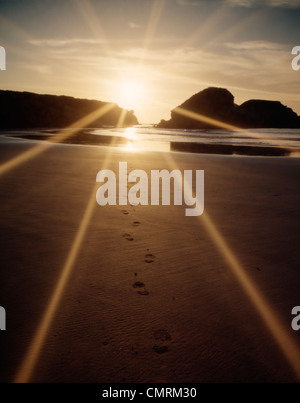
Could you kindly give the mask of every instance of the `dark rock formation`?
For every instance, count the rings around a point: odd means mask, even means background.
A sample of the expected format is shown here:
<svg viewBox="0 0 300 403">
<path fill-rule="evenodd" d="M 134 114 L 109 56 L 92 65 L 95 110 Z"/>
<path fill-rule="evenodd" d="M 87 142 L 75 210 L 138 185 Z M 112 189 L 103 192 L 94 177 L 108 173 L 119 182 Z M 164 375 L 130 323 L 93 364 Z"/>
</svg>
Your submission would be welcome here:
<svg viewBox="0 0 300 403">
<path fill-rule="evenodd" d="M 227 89 L 210 87 L 194 95 L 178 107 L 171 111 L 171 119 L 167 121 L 163 120 L 157 126 L 163 128 L 207 129 L 229 129 L 230 127 L 222 126 L 219 122 L 243 128 L 300 128 L 300 118 L 292 109 L 288 108 L 277 101 L 251 100 L 246 102 L 239 106 L 234 103 L 234 97 Z"/>
<path fill-rule="evenodd" d="M 0 90 L 0 129 L 58 128 L 62 128 L 67 127 L 87 115 L 97 110 L 102 107 L 106 107 L 108 103 L 95 100 L 80 99 L 66 96 L 43 95 L 26 92 L 4 91 Z M 116 126 L 123 111 L 123 110 L 115 104 L 110 104 L 113 106 L 106 113 L 85 124 L 82 128 L 89 127 Z M 129 126 L 138 124 L 138 121 L 133 111 L 126 111 L 122 125 Z"/>
<path fill-rule="evenodd" d="M 254 100 L 250 100 L 243 103 L 239 108 L 240 117 L 241 121 L 241 125 L 252 128 L 256 127 L 257 128 L 300 128 L 300 118 L 292 109 L 285 106 L 278 101 Z"/>
</svg>

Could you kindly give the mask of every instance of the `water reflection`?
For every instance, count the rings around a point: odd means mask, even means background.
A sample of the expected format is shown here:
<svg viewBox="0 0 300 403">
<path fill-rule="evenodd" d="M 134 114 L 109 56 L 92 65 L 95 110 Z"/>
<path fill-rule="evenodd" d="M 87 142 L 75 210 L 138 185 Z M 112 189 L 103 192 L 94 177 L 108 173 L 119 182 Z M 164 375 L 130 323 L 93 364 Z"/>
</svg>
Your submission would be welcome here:
<svg viewBox="0 0 300 403">
<path fill-rule="evenodd" d="M 152 137 L 148 139 L 145 139 L 145 136 L 140 136 L 139 133 L 135 127 L 129 127 L 124 130 L 123 134 L 128 140 L 128 141 L 125 147 L 121 147 L 126 151 L 136 152 L 139 151 L 151 151 L 170 152 L 170 141 L 159 141 L 155 138 Z"/>
<path fill-rule="evenodd" d="M 136 140 L 138 139 L 138 135 L 137 131 L 135 127 L 129 127 L 125 129 L 125 136 L 130 140 Z"/>
<path fill-rule="evenodd" d="M 132 141 L 128 141 L 127 145 L 125 147 L 121 147 L 126 151 L 130 151 L 133 152 L 137 151 L 137 149 Z"/>
</svg>

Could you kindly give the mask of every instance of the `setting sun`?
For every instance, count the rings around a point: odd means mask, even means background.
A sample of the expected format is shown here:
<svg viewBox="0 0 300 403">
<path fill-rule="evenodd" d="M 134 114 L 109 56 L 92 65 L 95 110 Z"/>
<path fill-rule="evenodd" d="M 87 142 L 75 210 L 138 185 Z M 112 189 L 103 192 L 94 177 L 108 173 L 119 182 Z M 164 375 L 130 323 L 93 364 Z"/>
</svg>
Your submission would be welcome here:
<svg viewBox="0 0 300 403">
<path fill-rule="evenodd" d="M 146 100 L 147 96 L 147 89 L 144 83 L 134 80 L 123 80 L 116 84 L 115 90 L 116 94 L 115 99 L 120 106 L 127 109 L 135 109 L 142 103 Z"/>
</svg>

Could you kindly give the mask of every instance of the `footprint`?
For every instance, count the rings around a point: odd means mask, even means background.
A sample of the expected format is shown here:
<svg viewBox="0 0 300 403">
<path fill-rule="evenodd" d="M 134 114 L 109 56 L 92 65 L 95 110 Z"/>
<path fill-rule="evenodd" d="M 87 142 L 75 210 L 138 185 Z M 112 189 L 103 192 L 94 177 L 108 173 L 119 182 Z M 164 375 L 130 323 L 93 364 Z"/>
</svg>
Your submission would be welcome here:
<svg viewBox="0 0 300 403">
<path fill-rule="evenodd" d="M 128 215 L 130 213 L 126 210 L 121 210 L 121 213 L 125 215 Z"/>
<path fill-rule="evenodd" d="M 158 341 L 159 342 L 167 342 L 171 340 L 171 336 L 167 330 L 163 329 L 159 329 L 155 331 L 154 331 L 153 335 L 154 339 Z M 151 348 L 158 354 L 162 354 L 169 351 L 167 345 L 155 345 Z"/>
<path fill-rule="evenodd" d="M 142 282 L 138 281 L 133 284 L 133 288 L 140 288 L 145 287 L 145 284 Z"/>
<path fill-rule="evenodd" d="M 102 341 L 102 345 L 105 346 L 109 345 L 113 340 L 113 339 L 109 337 L 110 338 L 107 338 Z"/>
<path fill-rule="evenodd" d="M 140 224 L 140 222 L 138 221 L 134 221 L 132 225 L 135 226 L 139 226 Z"/>
<path fill-rule="evenodd" d="M 152 254 L 146 254 L 145 256 L 145 260 L 143 260 L 147 263 L 151 263 L 155 261 L 154 260 L 155 256 Z"/>
<path fill-rule="evenodd" d="M 146 296 L 147 295 L 149 295 L 149 292 L 146 290 L 145 285 L 144 283 L 140 281 L 136 281 L 132 286 L 134 288 L 144 288 L 141 290 L 137 291 L 138 294 Z"/>
<path fill-rule="evenodd" d="M 138 355 L 138 350 L 137 352 L 133 346 L 132 345 L 131 351 L 133 355 Z"/>
<path fill-rule="evenodd" d="M 155 345 L 151 348 L 158 354 L 164 354 L 162 353 L 168 352 L 168 346 L 161 346 Z"/>
<path fill-rule="evenodd" d="M 121 236 L 129 241 L 133 241 L 134 239 L 130 234 L 126 233 Z"/>
<path fill-rule="evenodd" d="M 144 296 L 149 295 L 149 292 L 145 289 L 143 290 L 137 291 L 137 293 Z"/>
<path fill-rule="evenodd" d="M 171 335 L 164 329 L 158 329 L 153 333 L 154 339 L 162 341 L 166 341 L 171 340 Z"/>
</svg>

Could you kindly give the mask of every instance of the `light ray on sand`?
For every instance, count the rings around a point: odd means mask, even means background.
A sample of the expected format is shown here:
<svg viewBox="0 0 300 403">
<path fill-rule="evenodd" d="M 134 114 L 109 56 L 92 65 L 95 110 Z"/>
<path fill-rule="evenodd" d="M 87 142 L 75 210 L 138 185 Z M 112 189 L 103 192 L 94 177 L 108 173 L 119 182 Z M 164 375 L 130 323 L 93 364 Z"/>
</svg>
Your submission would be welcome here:
<svg viewBox="0 0 300 403">
<path fill-rule="evenodd" d="M 0 176 L 7 172 L 17 167 L 21 164 L 37 156 L 45 151 L 52 146 L 52 143 L 60 143 L 62 142 L 83 128 L 90 124 L 94 121 L 107 113 L 117 105 L 108 103 L 82 118 L 77 121 L 64 130 L 62 130 L 51 138 L 51 141 L 39 144 L 33 147 L 19 155 L 4 163 L 0 167 Z"/>
<path fill-rule="evenodd" d="M 74 241 L 64 267 L 63 268 L 56 286 L 49 303 L 35 334 L 25 357 L 19 369 L 15 378 L 15 383 L 25 383 L 29 382 L 32 375 L 53 319 L 60 301 L 70 277 L 71 272 L 75 262 L 83 240 L 93 212 L 95 204 L 95 193 L 96 185 L 93 190 Z"/>
<path fill-rule="evenodd" d="M 247 296 L 266 326 L 279 347 L 279 348 L 293 369 L 299 380 L 300 380 L 300 349 L 281 321 L 262 294 L 258 288 L 247 274 L 245 270 L 235 254 L 219 231 L 205 208 L 204 213 L 197 218 L 203 223 L 206 230 L 218 251 L 231 270 L 239 284 Z M 164 156 L 171 169 L 178 169 L 172 156 L 170 153 L 164 154 Z"/>
<path fill-rule="evenodd" d="M 15 378 L 15 383 L 29 383 L 33 373 L 41 352 L 50 327 L 62 297 L 68 284 L 73 267 L 79 252 L 96 205 L 95 193 L 98 187 L 98 183 L 96 183 L 93 189 L 74 241 L 72 245 L 65 264 L 62 270 L 56 286 L 34 336 L 26 354 Z M 102 165 L 105 169 L 111 157 L 112 149 L 107 149 L 107 155 Z M 126 115 L 126 110 L 121 110 L 120 116 L 118 121 L 118 125 L 122 126 Z"/>
<path fill-rule="evenodd" d="M 238 259 L 226 242 L 224 238 L 220 233 L 209 216 L 207 212 L 205 212 L 202 219 L 207 231 L 217 247 L 220 253 L 224 258 L 230 268 L 241 286 L 249 298 L 269 330 L 271 334 L 277 343 L 280 349 L 284 354 L 300 381 L 300 351 L 299 347 L 292 338 L 286 328 L 281 322 L 279 318 L 263 296 L 257 287 L 246 273 Z"/>
</svg>

